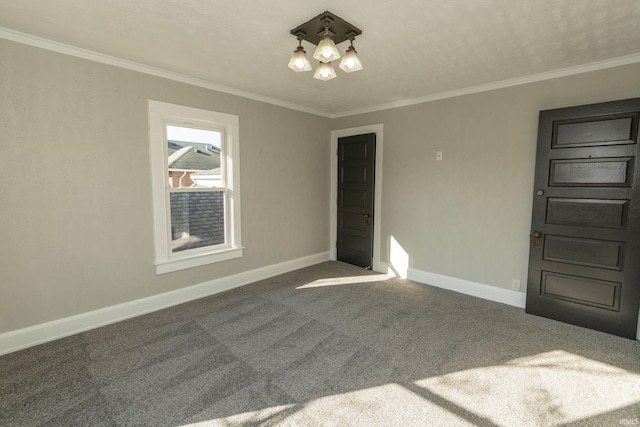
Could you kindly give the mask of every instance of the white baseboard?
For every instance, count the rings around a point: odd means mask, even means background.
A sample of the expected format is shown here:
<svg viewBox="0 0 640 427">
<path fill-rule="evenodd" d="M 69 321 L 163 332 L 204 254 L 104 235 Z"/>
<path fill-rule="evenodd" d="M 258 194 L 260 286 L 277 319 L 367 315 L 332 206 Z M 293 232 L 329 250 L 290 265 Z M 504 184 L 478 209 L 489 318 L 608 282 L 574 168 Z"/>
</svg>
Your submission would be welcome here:
<svg viewBox="0 0 640 427">
<path fill-rule="evenodd" d="M 409 268 L 406 273 L 407 279 L 424 284 L 457 292 L 521 308 L 525 308 L 526 298 L 526 294 L 524 293 L 460 279 L 415 269 Z M 373 271 L 384 273 L 401 278 L 405 273 L 404 271 L 399 272 L 389 263 L 374 259 Z"/>
<path fill-rule="evenodd" d="M 389 264 L 386 262 L 382 261 L 378 258 L 374 257 L 372 261 L 372 270 L 376 272 L 387 274 L 388 274 L 389 270 Z"/>
<path fill-rule="evenodd" d="M 330 259 L 329 251 L 280 263 L 217 279 L 180 289 L 73 316 L 45 323 L 22 329 L 0 334 L 0 355 L 9 353 L 33 346 L 134 317 L 218 293 L 281 274 L 291 271 L 320 263 Z"/>
<path fill-rule="evenodd" d="M 455 291 L 460 293 L 509 305 L 521 308 L 525 308 L 526 298 L 525 293 L 469 281 L 428 272 L 410 268 L 408 271 L 408 279 L 414 281 L 432 286 Z"/>
</svg>

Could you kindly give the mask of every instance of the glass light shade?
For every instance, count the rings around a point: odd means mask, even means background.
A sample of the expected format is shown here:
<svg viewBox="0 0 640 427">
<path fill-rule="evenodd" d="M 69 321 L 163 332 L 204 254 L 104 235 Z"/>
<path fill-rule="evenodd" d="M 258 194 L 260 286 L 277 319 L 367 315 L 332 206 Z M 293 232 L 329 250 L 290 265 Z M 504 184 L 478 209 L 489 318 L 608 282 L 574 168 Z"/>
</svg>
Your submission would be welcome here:
<svg viewBox="0 0 640 427">
<path fill-rule="evenodd" d="M 309 61 L 306 56 L 306 52 L 300 47 L 298 47 L 292 56 L 289 62 L 288 67 L 296 72 L 300 72 L 311 71 L 312 67 Z"/>
<path fill-rule="evenodd" d="M 336 76 L 335 70 L 330 62 L 328 63 L 321 62 L 318 67 L 314 74 L 314 78 L 325 81 L 335 78 Z"/>
<path fill-rule="evenodd" d="M 330 37 L 326 37 L 321 40 L 316 49 L 313 55 L 313 58 L 319 61 L 327 63 L 336 60 L 340 58 L 340 54 L 337 49 L 335 44 Z"/>
<path fill-rule="evenodd" d="M 361 62 L 353 45 L 351 45 L 346 52 L 342 60 L 339 65 L 340 69 L 347 73 L 362 70 L 363 68 L 362 62 Z"/>
</svg>

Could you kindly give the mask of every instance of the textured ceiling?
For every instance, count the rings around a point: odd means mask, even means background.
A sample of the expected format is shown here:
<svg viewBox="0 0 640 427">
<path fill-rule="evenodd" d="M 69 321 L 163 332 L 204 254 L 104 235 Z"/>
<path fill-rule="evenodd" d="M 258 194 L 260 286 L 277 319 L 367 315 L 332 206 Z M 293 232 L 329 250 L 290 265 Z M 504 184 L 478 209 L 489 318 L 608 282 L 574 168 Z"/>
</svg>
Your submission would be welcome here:
<svg viewBox="0 0 640 427">
<path fill-rule="evenodd" d="M 391 2 L 373 2 L 369 0 L 327 0 L 323 2 L 276 0 L 265 2 L 242 0 L 227 1 L 213 0 L 0 0 L 0 27 L 204 80 L 209 82 L 331 115 L 338 115 L 481 85 L 632 55 L 640 55 L 640 0 L 398 0 Z M 294 73 L 287 68 L 288 59 L 298 43 L 288 31 L 325 10 L 329 10 L 362 29 L 363 33 L 354 43 L 365 66 L 363 71 L 347 75 L 335 67 L 339 77 L 327 82 L 314 80 L 311 73 Z M 314 47 L 306 42 L 305 46 L 310 57 Z M 337 46 L 343 53 L 348 43 Z"/>
</svg>

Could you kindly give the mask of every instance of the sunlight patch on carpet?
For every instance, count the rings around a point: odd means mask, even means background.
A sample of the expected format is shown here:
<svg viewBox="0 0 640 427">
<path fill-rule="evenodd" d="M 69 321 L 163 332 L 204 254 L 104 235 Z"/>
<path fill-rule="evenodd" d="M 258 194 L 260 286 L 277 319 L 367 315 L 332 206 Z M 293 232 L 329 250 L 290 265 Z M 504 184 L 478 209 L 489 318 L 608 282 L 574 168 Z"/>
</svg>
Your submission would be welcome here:
<svg viewBox="0 0 640 427">
<path fill-rule="evenodd" d="M 295 426 L 315 425 L 320 426 L 344 426 L 349 425 L 368 426 L 379 425 L 393 421 L 393 425 L 401 425 L 405 426 L 436 425 L 474 426 L 474 424 L 415 394 L 398 384 L 392 383 L 345 393 L 329 395 L 300 404 L 297 408 L 277 407 L 267 408 L 260 411 L 249 412 L 187 425 L 195 427 L 216 426 L 236 426 L 259 423 Z"/>
<path fill-rule="evenodd" d="M 370 275 L 358 276 L 342 277 L 319 279 L 296 288 L 297 289 L 304 289 L 320 287 L 335 286 L 339 286 L 353 284 L 358 284 L 376 282 L 384 281 L 389 279 L 389 276 L 385 274 L 380 274 L 376 275 Z"/>
<path fill-rule="evenodd" d="M 640 403 L 640 375 L 608 364 L 563 351 L 554 351 L 516 359 L 499 366 L 480 367 L 416 381 L 416 385 L 476 415 L 490 420 L 498 426 L 557 426 L 612 412 L 624 407 L 632 407 Z M 630 410 L 629 418 L 637 418 L 638 414 Z"/>
</svg>

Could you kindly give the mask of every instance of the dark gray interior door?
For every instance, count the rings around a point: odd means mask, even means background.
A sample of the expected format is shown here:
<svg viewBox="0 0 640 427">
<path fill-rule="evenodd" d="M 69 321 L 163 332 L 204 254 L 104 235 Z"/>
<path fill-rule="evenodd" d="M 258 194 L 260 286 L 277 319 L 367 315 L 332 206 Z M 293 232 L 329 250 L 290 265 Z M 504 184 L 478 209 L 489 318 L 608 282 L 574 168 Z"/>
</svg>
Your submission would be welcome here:
<svg viewBox="0 0 640 427">
<path fill-rule="evenodd" d="M 375 133 L 341 138 L 338 139 L 338 185 L 337 218 L 337 259 L 352 264 L 367 268 L 372 267 L 373 239 L 373 226 L 375 149 Z"/>
<path fill-rule="evenodd" d="M 533 209 L 526 312 L 630 338 L 635 339 L 640 301 L 640 163 L 637 158 L 640 103 L 639 99 L 634 99 L 540 112 Z"/>
</svg>

